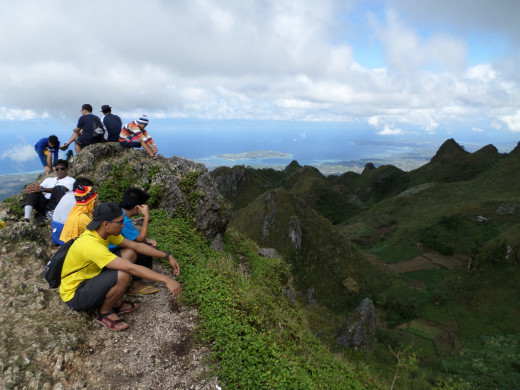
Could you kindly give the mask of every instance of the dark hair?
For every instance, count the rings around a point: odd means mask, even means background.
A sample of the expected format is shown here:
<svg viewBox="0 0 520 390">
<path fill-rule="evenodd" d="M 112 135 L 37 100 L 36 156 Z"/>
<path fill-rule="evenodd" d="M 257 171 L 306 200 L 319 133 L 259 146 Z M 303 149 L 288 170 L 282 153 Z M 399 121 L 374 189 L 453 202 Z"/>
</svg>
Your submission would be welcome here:
<svg viewBox="0 0 520 390">
<path fill-rule="evenodd" d="M 56 166 L 60 165 L 65 166 L 68 170 L 69 166 L 68 161 L 63 159 L 60 159 L 56 160 L 54 165 Z"/>
<path fill-rule="evenodd" d="M 122 209 L 129 210 L 133 209 L 137 205 L 145 204 L 150 197 L 150 195 L 141 189 L 137 188 L 130 187 L 123 193 L 122 198 L 120 205 Z"/>
<path fill-rule="evenodd" d="M 90 179 L 86 178 L 77 178 L 73 186 L 73 191 L 75 191 L 76 190 L 78 186 L 93 186 L 93 183 Z"/>
<path fill-rule="evenodd" d="M 82 110 L 86 110 L 87 112 L 92 113 L 93 109 L 91 105 L 89 104 L 83 104 L 82 106 Z"/>
<path fill-rule="evenodd" d="M 53 135 L 50 135 L 48 138 L 48 142 L 53 145 L 57 147 L 59 142 L 57 136 Z"/>
</svg>

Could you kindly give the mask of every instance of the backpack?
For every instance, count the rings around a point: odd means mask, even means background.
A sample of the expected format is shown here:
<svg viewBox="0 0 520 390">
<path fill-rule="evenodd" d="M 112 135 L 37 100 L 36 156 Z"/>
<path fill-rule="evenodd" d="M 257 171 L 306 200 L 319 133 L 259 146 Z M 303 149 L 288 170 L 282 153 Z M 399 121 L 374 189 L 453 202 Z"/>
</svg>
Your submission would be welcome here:
<svg viewBox="0 0 520 390">
<path fill-rule="evenodd" d="M 100 119 L 94 121 L 93 126 L 92 136 L 94 141 L 97 142 L 104 142 L 105 140 L 105 131 L 106 131 Z"/>
<path fill-rule="evenodd" d="M 48 283 L 50 288 L 56 288 L 60 286 L 61 280 L 61 275 L 64 261 L 70 248 L 77 238 L 77 237 L 70 240 L 63 244 L 51 258 L 47 264 L 45 269 L 44 276 Z M 73 273 L 77 271 L 71 272 Z"/>
</svg>

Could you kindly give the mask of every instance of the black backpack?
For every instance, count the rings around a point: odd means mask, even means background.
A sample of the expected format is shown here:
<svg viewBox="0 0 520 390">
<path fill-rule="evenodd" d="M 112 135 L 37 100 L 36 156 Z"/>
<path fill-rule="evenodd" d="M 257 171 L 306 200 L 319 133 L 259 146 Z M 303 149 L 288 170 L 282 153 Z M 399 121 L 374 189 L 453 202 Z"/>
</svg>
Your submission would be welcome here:
<svg viewBox="0 0 520 390">
<path fill-rule="evenodd" d="M 93 123 L 92 137 L 95 143 L 96 142 L 104 142 L 105 140 L 105 133 L 106 131 L 101 121 L 102 120 L 96 119 Z"/>
<path fill-rule="evenodd" d="M 70 240 L 63 244 L 51 258 L 47 264 L 45 269 L 44 276 L 49 284 L 49 288 L 56 288 L 60 286 L 61 280 L 61 274 L 63 266 L 64 261 L 70 248 L 77 238 L 77 237 Z"/>
</svg>

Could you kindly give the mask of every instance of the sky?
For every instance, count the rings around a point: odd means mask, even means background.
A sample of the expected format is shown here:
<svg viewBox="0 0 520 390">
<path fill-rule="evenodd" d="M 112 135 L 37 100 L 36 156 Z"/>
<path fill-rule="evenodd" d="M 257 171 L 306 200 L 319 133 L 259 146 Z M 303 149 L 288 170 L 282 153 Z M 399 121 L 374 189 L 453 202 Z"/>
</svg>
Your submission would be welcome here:
<svg viewBox="0 0 520 390">
<path fill-rule="evenodd" d="M 0 150 L 0 163 L 15 160 L 36 159 L 32 146 L 36 142 L 31 132 L 39 124 L 43 137 L 48 128 L 58 128 L 67 139 L 77 121 L 82 103 L 91 103 L 97 112 L 102 104 L 110 104 L 116 114 L 131 119 L 145 113 L 153 120 L 258 121 L 345 123 L 346 132 L 358 123 L 369 136 L 388 139 L 442 135 L 471 137 L 514 140 L 520 132 L 520 76 L 517 65 L 520 58 L 520 1 L 514 0 L 322 0 L 318 1 L 256 0 L 125 0 L 76 2 L 61 0 L 19 0 L 4 2 L 0 16 L 0 127 L 11 135 Z"/>
</svg>

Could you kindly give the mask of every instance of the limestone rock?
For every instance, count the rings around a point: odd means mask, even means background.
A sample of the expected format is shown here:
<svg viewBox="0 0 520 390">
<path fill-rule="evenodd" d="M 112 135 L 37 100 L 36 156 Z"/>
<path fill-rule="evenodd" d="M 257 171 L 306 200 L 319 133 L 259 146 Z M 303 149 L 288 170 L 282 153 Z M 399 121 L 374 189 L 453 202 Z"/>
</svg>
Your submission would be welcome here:
<svg viewBox="0 0 520 390">
<path fill-rule="evenodd" d="M 340 347 L 350 348 L 356 350 L 360 349 L 365 350 L 369 349 L 373 343 L 375 337 L 376 325 L 376 317 L 375 308 L 372 301 L 368 298 L 365 298 L 355 310 L 348 316 L 346 326 L 336 341 L 336 350 Z"/>
<path fill-rule="evenodd" d="M 226 207 L 214 181 L 203 164 L 198 163 L 175 156 L 170 158 L 150 159 L 143 150 L 125 149 L 118 144 L 109 142 L 86 146 L 73 160 L 70 175 L 77 177 L 86 177 L 91 179 L 99 189 L 105 184 L 105 188 L 122 186 L 124 187 L 133 186 L 141 188 L 149 192 L 152 196 L 149 202 L 153 208 L 159 208 L 164 210 L 171 216 L 184 216 L 192 219 L 197 227 L 203 231 L 210 240 L 225 232 L 229 218 L 229 212 Z M 104 194 L 100 192 L 101 200 L 120 201 L 117 199 L 103 199 Z"/>
</svg>

